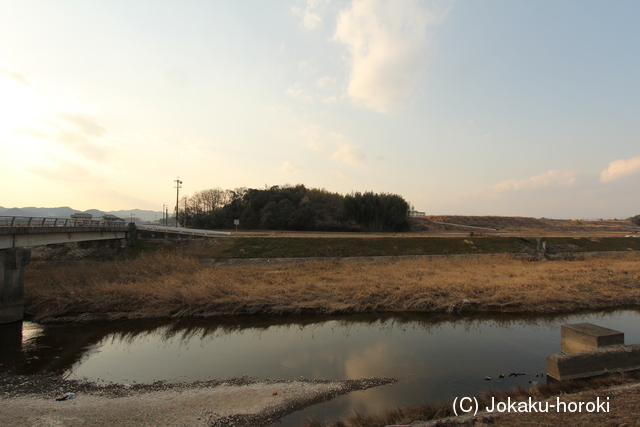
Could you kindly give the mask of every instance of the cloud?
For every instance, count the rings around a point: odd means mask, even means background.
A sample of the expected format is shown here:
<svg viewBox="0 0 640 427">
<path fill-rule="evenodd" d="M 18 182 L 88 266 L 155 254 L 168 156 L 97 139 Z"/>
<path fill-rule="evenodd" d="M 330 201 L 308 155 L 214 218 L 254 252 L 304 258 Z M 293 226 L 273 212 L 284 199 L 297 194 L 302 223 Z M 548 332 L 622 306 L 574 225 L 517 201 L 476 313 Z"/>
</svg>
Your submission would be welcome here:
<svg viewBox="0 0 640 427">
<path fill-rule="evenodd" d="M 366 155 L 361 147 L 354 146 L 349 144 L 342 144 L 338 149 L 331 157 L 332 159 L 348 164 L 360 164 L 366 160 Z"/>
<path fill-rule="evenodd" d="M 59 157 L 52 159 L 52 164 L 46 165 L 32 165 L 27 167 L 27 171 L 50 181 L 59 181 L 73 183 L 96 184 L 103 182 L 103 179 L 93 173 L 82 165 L 72 161 Z"/>
<path fill-rule="evenodd" d="M 310 60 L 306 60 L 298 62 L 298 68 L 300 72 L 305 72 L 311 74 L 313 74 L 317 72 L 316 68 L 313 66 Z"/>
<path fill-rule="evenodd" d="M 610 182 L 640 172 L 640 155 L 627 160 L 622 159 L 610 162 L 608 168 L 602 171 L 600 177 L 600 182 Z"/>
<path fill-rule="evenodd" d="M 280 172 L 285 173 L 294 173 L 300 170 L 300 166 L 289 161 L 284 161 L 280 168 Z"/>
<path fill-rule="evenodd" d="M 326 0 L 307 0 L 306 5 L 304 8 L 295 5 L 292 9 L 294 14 L 302 18 L 302 23 L 306 30 L 310 31 L 318 27 L 322 22 L 322 14 L 328 1 Z"/>
<path fill-rule="evenodd" d="M 329 76 L 324 76 L 318 79 L 317 78 L 316 85 L 318 87 L 323 87 L 332 82 L 335 81 L 334 79 Z"/>
<path fill-rule="evenodd" d="M 431 11 L 424 8 L 418 0 L 354 0 L 349 8 L 340 12 L 333 40 L 347 45 L 351 55 L 350 62 L 351 72 L 347 89 L 349 97 L 355 102 L 375 111 L 384 112 L 399 104 L 416 90 L 422 79 L 429 53 L 429 41 L 427 29 L 446 15 L 446 11 Z"/>
<path fill-rule="evenodd" d="M 76 129 L 80 130 L 84 134 L 93 137 L 101 137 L 106 134 L 106 130 L 103 126 L 98 123 L 96 119 L 86 115 L 75 113 L 57 113 L 58 117 L 73 125 Z"/>
<path fill-rule="evenodd" d="M 26 79 L 23 75 L 17 72 L 10 71 L 6 69 L 2 68 L 0 68 L 0 75 L 5 75 L 12 78 L 14 80 L 18 82 L 28 86 L 29 84 Z"/>
<path fill-rule="evenodd" d="M 108 149 L 99 141 L 107 135 L 107 130 L 94 118 L 88 115 L 77 113 L 61 112 L 57 112 L 45 119 L 37 126 L 29 127 L 20 132 L 29 135 L 46 140 L 55 141 L 70 149 L 88 159 L 100 162 L 104 161 L 108 155 Z"/>
<path fill-rule="evenodd" d="M 562 188 L 569 187 L 575 184 L 577 171 L 573 170 L 568 171 L 558 170 L 550 170 L 531 177 L 525 180 L 510 180 L 504 181 L 490 188 L 494 192 L 528 190 L 544 187 L 557 187 Z"/>
<path fill-rule="evenodd" d="M 307 146 L 315 151 L 322 151 L 324 144 L 322 138 L 320 134 L 320 128 L 316 126 L 309 126 L 302 129 L 299 134 L 307 139 Z"/>
<path fill-rule="evenodd" d="M 302 84 L 301 83 L 297 83 L 285 90 L 285 93 L 297 99 L 302 99 L 307 101 L 311 101 L 312 97 L 308 95 L 306 95 L 304 90 L 301 88 Z"/>
<path fill-rule="evenodd" d="M 302 129 L 299 133 L 299 135 L 304 137 L 307 141 L 307 147 L 315 151 L 322 151 L 325 145 L 325 140 L 329 139 L 341 141 L 345 139 L 345 136 L 337 132 L 332 131 L 328 133 L 324 132 L 320 126 L 309 126 Z"/>
<path fill-rule="evenodd" d="M 341 179 L 343 179 L 347 178 L 347 176 L 343 171 L 339 170 L 334 170 L 330 172 L 331 174 Z"/>
</svg>

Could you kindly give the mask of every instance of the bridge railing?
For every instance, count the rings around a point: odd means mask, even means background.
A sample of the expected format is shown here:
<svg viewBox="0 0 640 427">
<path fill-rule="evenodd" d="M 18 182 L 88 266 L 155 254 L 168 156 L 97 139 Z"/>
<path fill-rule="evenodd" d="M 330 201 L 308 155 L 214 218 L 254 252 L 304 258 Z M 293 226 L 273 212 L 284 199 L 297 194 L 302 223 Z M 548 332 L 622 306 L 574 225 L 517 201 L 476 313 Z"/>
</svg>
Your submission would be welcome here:
<svg viewBox="0 0 640 427">
<path fill-rule="evenodd" d="M 118 226 L 123 227 L 127 224 L 123 221 L 111 221 L 99 219 L 86 219 L 66 218 L 44 217 L 31 217 L 9 216 L 0 216 L 0 227 L 84 227 L 111 227 Z"/>
</svg>

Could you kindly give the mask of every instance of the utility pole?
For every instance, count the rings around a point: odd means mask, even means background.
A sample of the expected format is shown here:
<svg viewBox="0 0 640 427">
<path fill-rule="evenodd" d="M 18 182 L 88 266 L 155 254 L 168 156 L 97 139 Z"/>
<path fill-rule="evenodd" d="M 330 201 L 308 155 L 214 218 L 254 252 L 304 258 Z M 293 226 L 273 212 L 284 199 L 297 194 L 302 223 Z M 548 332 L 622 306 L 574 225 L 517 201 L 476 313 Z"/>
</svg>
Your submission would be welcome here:
<svg viewBox="0 0 640 427">
<path fill-rule="evenodd" d="M 186 227 L 187 225 L 187 204 L 188 198 L 189 197 L 185 196 L 184 207 L 184 217 L 183 226 Z"/>
<path fill-rule="evenodd" d="M 179 178 L 179 175 L 176 180 L 173 181 L 176 182 L 176 188 L 177 192 L 176 199 L 176 227 L 178 227 L 179 206 L 179 190 L 181 187 L 182 182 Z"/>
</svg>

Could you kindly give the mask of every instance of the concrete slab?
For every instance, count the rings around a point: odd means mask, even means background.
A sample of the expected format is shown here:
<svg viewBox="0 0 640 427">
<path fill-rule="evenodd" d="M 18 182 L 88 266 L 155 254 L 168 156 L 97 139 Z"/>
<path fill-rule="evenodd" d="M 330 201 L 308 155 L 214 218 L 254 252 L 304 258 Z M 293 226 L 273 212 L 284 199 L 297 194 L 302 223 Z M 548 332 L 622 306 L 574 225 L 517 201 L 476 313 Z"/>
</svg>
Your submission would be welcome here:
<svg viewBox="0 0 640 427">
<path fill-rule="evenodd" d="M 588 323 L 579 323 L 577 324 L 561 325 L 561 351 L 564 353 L 570 353 L 595 350 L 599 348 L 614 345 L 624 345 L 624 333 L 622 332 L 603 327 Z"/>
<path fill-rule="evenodd" d="M 612 345 L 603 347 L 590 351 L 584 351 L 573 353 L 559 353 L 547 356 L 547 375 L 557 380 L 562 380 L 593 377 L 613 372 L 627 371 L 640 369 L 640 344 L 634 345 Z"/>
</svg>

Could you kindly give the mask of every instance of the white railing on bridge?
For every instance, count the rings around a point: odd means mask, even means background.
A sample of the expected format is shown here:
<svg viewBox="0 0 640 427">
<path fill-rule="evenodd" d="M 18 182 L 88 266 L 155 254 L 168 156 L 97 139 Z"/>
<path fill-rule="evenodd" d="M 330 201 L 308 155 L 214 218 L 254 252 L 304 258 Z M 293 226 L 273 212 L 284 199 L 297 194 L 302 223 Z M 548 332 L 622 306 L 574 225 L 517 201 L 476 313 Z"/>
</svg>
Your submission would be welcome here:
<svg viewBox="0 0 640 427">
<path fill-rule="evenodd" d="M 31 217 L 9 216 L 0 216 L 0 226 L 13 227 L 106 227 L 125 227 L 126 223 L 123 221 L 112 221 L 100 219 L 86 219 L 66 218 L 44 217 Z"/>
<path fill-rule="evenodd" d="M 140 224 L 136 226 L 138 230 L 148 230 L 153 231 L 175 233 L 189 235 L 211 236 L 220 235 L 229 235 L 232 233 L 226 232 L 207 230 L 193 229 L 178 227 L 161 226 L 145 224 Z"/>
</svg>

